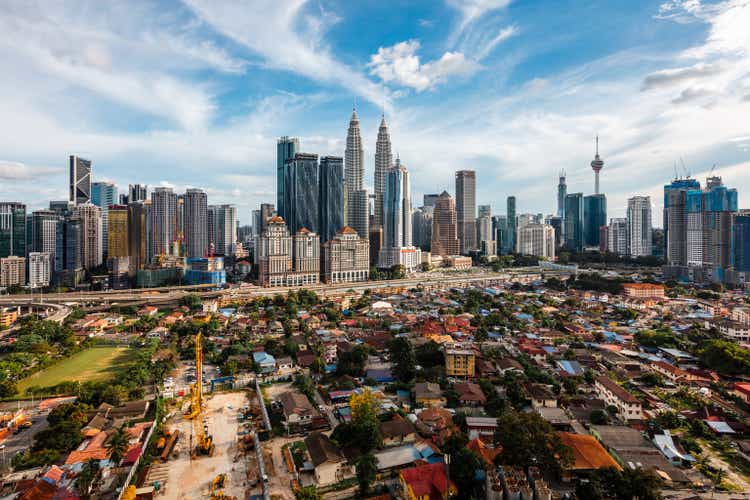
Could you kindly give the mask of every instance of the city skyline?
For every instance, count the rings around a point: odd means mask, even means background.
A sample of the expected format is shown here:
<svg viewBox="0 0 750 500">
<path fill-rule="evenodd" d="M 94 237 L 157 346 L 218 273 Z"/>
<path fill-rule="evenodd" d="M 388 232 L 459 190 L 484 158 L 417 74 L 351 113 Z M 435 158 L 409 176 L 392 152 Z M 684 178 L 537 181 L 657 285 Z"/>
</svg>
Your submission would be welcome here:
<svg viewBox="0 0 750 500">
<path fill-rule="evenodd" d="M 178 193 L 189 187 L 204 188 L 212 202 L 236 204 L 241 222 L 248 223 L 252 207 L 275 200 L 275 141 L 282 135 L 298 136 L 306 152 L 343 157 L 347 119 L 355 99 L 361 124 L 366 189 L 372 192 L 376 130 L 384 109 L 394 149 L 411 168 L 413 198 L 452 187 L 453 172 L 466 167 L 478 171 L 477 203 L 493 205 L 493 213 L 502 213 L 505 196 L 516 195 L 519 212 L 555 213 L 553 188 L 557 171 L 567 170 L 569 191 L 591 193 L 592 138 L 599 133 L 605 166 L 600 190 L 608 196 L 609 217 L 623 217 L 631 195 L 651 196 L 656 214 L 661 210 L 661 190 L 683 158 L 694 177 L 702 178 L 715 162 L 715 172 L 739 187 L 748 183 L 748 132 L 742 119 L 750 105 L 741 75 L 748 66 L 747 35 L 727 20 L 750 18 L 748 2 L 640 2 L 608 8 L 614 16 L 571 11 L 583 20 L 596 14 L 603 30 L 617 19 L 628 36 L 600 42 L 598 35 L 576 31 L 553 50 L 532 41 L 542 27 L 533 15 L 540 7 L 505 1 L 483 2 L 476 12 L 455 7 L 456 3 L 411 5 L 395 27 L 367 27 L 374 42 L 347 49 L 346 39 L 370 11 L 356 12 L 344 5 L 325 3 L 318 8 L 304 2 L 267 6 L 267 25 L 290 35 L 292 54 L 258 40 L 243 39 L 215 7 L 196 0 L 173 6 L 173 18 L 145 21 L 131 35 L 126 32 L 150 13 L 150 5 L 122 11 L 110 5 L 88 10 L 12 3 L 2 7 L 6 44 L 0 47 L 13 67 L 5 86 L 3 114 L 9 126 L 0 143 L 0 198 L 24 201 L 31 210 L 45 208 L 47 200 L 67 199 L 67 156 L 73 154 L 93 161 L 95 181 L 115 182 L 122 192 L 127 184 L 172 185 Z M 569 19 L 561 10 L 551 9 L 547 23 L 559 27 Z M 238 7 L 235 20 L 256 27 L 259 21 Z M 239 85 L 247 86 L 249 68 L 259 75 L 250 92 L 237 92 Z M 310 65 L 331 62 L 329 76 L 316 76 Z M 577 56 L 555 57 L 556 63 L 542 70 L 545 60 L 575 48 Z M 309 19 L 321 21 L 310 42 L 301 35 L 310 31 Z M 12 34 L 23 25 L 36 26 L 22 38 Z M 483 81 L 505 67 L 504 77 L 490 84 Z M 402 72 L 395 71 L 397 61 L 417 62 Z M 532 98 L 546 107 L 523 110 Z M 52 52 L 53 41 L 66 48 L 60 53 Z M 134 57 L 122 57 L 126 45 Z M 74 68 L 90 74 L 84 80 Z M 17 103 L 29 103 L 22 113 Z"/>
</svg>

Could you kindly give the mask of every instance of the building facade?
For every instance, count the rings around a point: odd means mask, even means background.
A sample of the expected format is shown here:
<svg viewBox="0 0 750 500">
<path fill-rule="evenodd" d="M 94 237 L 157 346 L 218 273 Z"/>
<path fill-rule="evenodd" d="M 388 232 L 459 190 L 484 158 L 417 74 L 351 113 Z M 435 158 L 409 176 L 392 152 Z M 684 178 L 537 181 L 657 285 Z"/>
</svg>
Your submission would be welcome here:
<svg viewBox="0 0 750 500">
<path fill-rule="evenodd" d="M 208 224 L 209 248 L 213 248 L 213 253 L 226 256 L 233 254 L 237 240 L 237 223 L 236 206 L 228 204 L 221 205 L 209 205 L 207 211 L 208 217 Z"/>
<path fill-rule="evenodd" d="M 90 270 L 102 265 L 103 261 L 103 253 L 101 231 L 102 233 L 102 220 L 101 209 L 97 206 L 90 203 L 86 203 L 77 205 L 74 211 L 74 217 L 80 221 L 80 237 L 81 261 L 84 268 Z"/>
<path fill-rule="evenodd" d="M 395 165 L 387 172 L 384 202 L 384 236 L 383 247 L 380 251 L 378 267 L 385 269 L 389 269 L 396 265 L 402 265 L 407 272 L 414 272 L 421 264 L 421 251 L 412 245 L 410 184 L 408 171 L 398 158 Z"/>
<path fill-rule="evenodd" d="M 629 249 L 628 245 L 629 239 L 629 220 L 625 218 L 612 218 L 609 225 L 606 233 L 607 237 L 606 248 L 607 251 L 621 256 L 629 255 Z"/>
<path fill-rule="evenodd" d="M 550 260 L 555 260 L 555 230 L 550 224 L 530 223 L 519 227 L 518 232 L 518 253 L 525 255 L 531 255 Z"/>
<path fill-rule="evenodd" d="M 607 206 L 605 194 L 595 194 L 584 197 L 584 245 L 587 247 L 594 247 L 598 248 L 600 246 L 599 233 L 601 227 L 607 225 Z"/>
<path fill-rule="evenodd" d="M 286 176 L 285 171 L 287 162 L 293 159 L 295 155 L 299 152 L 299 139 L 285 136 L 278 139 L 277 144 L 277 198 L 276 205 L 278 214 L 282 217 L 286 217 L 284 202 L 285 202 L 285 180 Z"/>
<path fill-rule="evenodd" d="M 507 236 L 503 253 L 506 254 L 512 253 L 516 251 L 517 228 L 516 207 L 516 196 L 508 196 L 506 201 L 507 231 Z"/>
<path fill-rule="evenodd" d="M 301 229 L 305 228 L 318 233 L 318 203 L 319 199 L 318 184 L 318 154 L 296 153 L 293 159 L 287 161 L 285 168 L 284 199 L 284 219 L 291 233 L 295 233 Z"/>
<path fill-rule="evenodd" d="M 460 254 L 460 241 L 458 237 L 457 220 L 457 214 L 454 199 L 444 190 L 435 202 L 432 223 L 432 237 L 430 250 L 433 255 L 438 255 L 442 257 Z"/>
<path fill-rule="evenodd" d="M 7 257 L 12 256 L 25 257 L 27 251 L 26 247 L 27 237 L 26 212 L 26 207 L 23 203 L 9 202 L 0 202 L 0 257 Z"/>
<path fill-rule="evenodd" d="M 184 238 L 186 254 L 187 258 L 198 258 L 207 256 L 209 251 L 208 218 L 208 199 L 205 191 L 198 189 L 188 189 L 185 194 L 183 211 L 184 217 Z"/>
<path fill-rule="evenodd" d="M 347 226 L 336 233 L 335 237 L 323 244 L 323 279 L 325 283 L 338 283 L 367 281 L 369 277 L 369 267 L 370 263 L 369 250 L 369 241 L 359 236 L 355 230 Z"/>
<path fill-rule="evenodd" d="M 111 205 L 107 213 L 109 229 L 107 243 L 107 254 L 108 258 L 125 258 L 129 256 L 128 213 L 128 207 L 123 205 Z"/>
<path fill-rule="evenodd" d="M 54 269 L 57 229 L 60 218 L 57 213 L 51 210 L 40 210 L 32 213 L 32 225 L 31 246 L 30 251 L 39 252 L 45 252 L 50 254 L 50 260 Z"/>
<path fill-rule="evenodd" d="M 52 271 L 52 264 L 51 255 L 47 252 L 30 252 L 28 262 L 28 283 L 31 288 L 44 288 L 50 286 Z"/>
<path fill-rule="evenodd" d="M 26 258 L 15 256 L 9 256 L 7 257 L 0 258 L 0 287 L 22 286 L 26 284 L 26 275 L 25 271 L 26 267 Z"/>
<path fill-rule="evenodd" d="M 108 243 L 108 218 L 107 213 L 110 206 L 118 203 L 118 192 L 117 187 L 114 183 L 108 182 L 93 182 L 91 185 L 91 203 L 99 207 L 101 211 L 102 223 L 102 247 L 104 256 L 107 257 Z"/>
<path fill-rule="evenodd" d="M 385 227 L 385 214 L 384 203 L 386 192 L 386 175 L 393 165 L 393 159 L 391 147 L 391 141 L 387 125 L 383 115 L 379 128 L 376 144 L 374 172 L 374 217 L 375 225 Z"/>
<path fill-rule="evenodd" d="M 566 195 L 565 208 L 564 233 L 565 247 L 569 250 L 579 252 L 583 250 L 584 242 L 584 206 L 582 193 L 574 193 Z"/>
<path fill-rule="evenodd" d="M 91 161 L 74 155 L 69 156 L 69 201 L 74 205 L 87 203 L 91 201 L 92 180 L 91 176 L 92 170 L 92 165 Z"/>
<path fill-rule="evenodd" d="M 177 240 L 178 235 L 177 214 L 177 197 L 172 188 L 166 187 L 156 187 L 151 196 L 150 213 L 150 254 L 152 261 L 158 257 L 172 254 L 173 245 Z"/>
</svg>

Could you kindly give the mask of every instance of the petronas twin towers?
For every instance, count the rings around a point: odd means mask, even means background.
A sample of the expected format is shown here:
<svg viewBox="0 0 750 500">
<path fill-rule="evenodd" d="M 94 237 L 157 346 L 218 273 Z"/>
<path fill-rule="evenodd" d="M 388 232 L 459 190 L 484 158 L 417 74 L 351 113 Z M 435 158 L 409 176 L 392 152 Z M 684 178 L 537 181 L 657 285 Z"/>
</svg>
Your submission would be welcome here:
<svg viewBox="0 0 750 500">
<path fill-rule="evenodd" d="M 347 135 L 345 157 L 345 188 L 346 224 L 356 230 L 364 238 L 368 238 L 369 204 L 367 192 L 364 186 L 364 153 L 360 131 L 359 119 L 355 108 L 351 116 Z M 393 160 L 390 137 L 384 115 L 380 124 L 376 143 L 374 187 L 374 224 L 384 226 L 384 200 L 386 185 L 386 174 L 393 165 Z"/>
</svg>

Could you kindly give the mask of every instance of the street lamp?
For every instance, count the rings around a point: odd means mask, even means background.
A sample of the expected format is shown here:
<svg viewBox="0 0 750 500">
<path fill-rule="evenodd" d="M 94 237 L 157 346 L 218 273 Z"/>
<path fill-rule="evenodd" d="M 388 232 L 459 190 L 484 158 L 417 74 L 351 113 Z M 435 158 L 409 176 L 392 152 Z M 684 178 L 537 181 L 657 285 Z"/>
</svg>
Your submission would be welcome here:
<svg viewBox="0 0 750 500">
<path fill-rule="evenodd" d="M 450 497 L 450 470 L 451 456 L 450 454 L 446 454 L 445 456 L 444 454 L 444 461 L 446 465 L 447 488 L 446 493 L 446 498 Z"/>
</svg>

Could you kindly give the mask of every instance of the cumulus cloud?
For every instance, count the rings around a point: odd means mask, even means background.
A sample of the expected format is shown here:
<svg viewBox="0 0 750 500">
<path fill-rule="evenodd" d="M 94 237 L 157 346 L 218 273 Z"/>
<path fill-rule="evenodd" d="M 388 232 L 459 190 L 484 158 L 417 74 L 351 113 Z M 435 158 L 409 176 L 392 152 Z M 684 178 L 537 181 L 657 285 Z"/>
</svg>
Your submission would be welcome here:
<svg viewBox="0 0 750 500">
<path fill-rule="evenodd" d="M 424 63 L 420 62 L 420 58 L 416 53 L 421 46 L 418 40 L 408 40 L 389 47 L 380 47 L 377 53 L 372 55 L 368 64 L 371 73 L 379 78 L 384 82 L 412 88 L 419 92 L 430 89 L 454 76 L 464 76 L 472 74 L 482 67 L 477 63 L 468 59 L 460 52 L 445 52 L 439 59 Z"/>
<path fill-rule="evenodd" d="M 720 72 L 721 68 L 715 64 L 698 63 L 698 64 L 688 67 L 677 68 L 661 70 L 647 75 L 643 81 L 642 90 L 647 91 L 655 88 L 672 86 L 690 80 L 698 79 L 714 75 Z"/>
</svg>

